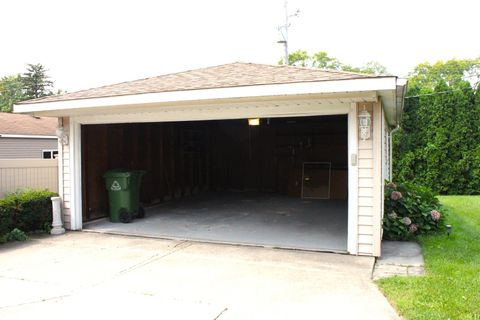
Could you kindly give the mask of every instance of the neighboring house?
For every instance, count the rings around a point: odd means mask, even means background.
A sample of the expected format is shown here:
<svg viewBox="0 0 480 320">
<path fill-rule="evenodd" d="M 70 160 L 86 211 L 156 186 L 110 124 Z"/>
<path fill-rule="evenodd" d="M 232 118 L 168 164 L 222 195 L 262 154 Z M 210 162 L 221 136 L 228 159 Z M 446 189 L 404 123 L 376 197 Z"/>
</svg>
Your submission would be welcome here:
<svg viewBox="0 0 480 320">
<path fill-rule="evenodd" d="M 107 214 L 108 201 L 102 176 L 106 170 L 119 167 L 147 170 L 140 198 L 147 205 L 204 191 L 221 197 L 221 190 L 255 190 L 300 199 L 299 203 L 308 203 L 317 198 L 333 205 L 343 203 L 343 212 L 325 223 L 322 230 L 333 235 L 342 234 L 346 246 L 340 251 L 361 255 L 379 256 L 381 252 L 383 205 L 383 181 L 390 178 L 390 131 L 398 125 L 402 111 L 406 82 L 393 76 L 376 76 L 338 71 L 246 63 L 233 63 L 213 67 L 171 74 L 23 102 L 15 105 L 14 112 L 57 117 L 64 128 L 64 143 L 59 145 L 60 171 L 59 193 L 63 200 L 63 210 L 66 227 L 73 230 L 81 230 L 85 222 Z M 307 219 L 297 227 L 307 231 L 312 221 Z M 276 208 L 279 215 L 288 218 L 283 208 Z M 366 126 L 361 127 L 362 115 L 366 120 Z M 288 238 L 288 227 L 283 234 Z"/>
<path fill-rule="evenodd" d="M 58 153 L 58 139 L 55 133 L 57 125 L 57 119 L 53 118 L 7 113 L 0 113 L 0 159 L 53 159 Z"/>
</svg>

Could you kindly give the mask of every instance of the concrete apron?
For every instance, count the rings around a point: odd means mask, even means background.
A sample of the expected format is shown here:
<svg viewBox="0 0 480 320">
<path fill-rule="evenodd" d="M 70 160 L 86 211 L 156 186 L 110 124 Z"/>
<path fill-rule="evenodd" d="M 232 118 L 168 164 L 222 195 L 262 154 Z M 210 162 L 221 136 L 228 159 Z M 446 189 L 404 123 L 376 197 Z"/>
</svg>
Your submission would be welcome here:
<svg viewBox="0 0 480 320">
<path fill-rule="evenodd" d="M 22 243 L 12 243 L 0 246 L 0 319 L 20 319 L 43 316 L 53 319 L 78 319 L 107 317 L 111 319 L 121 319 L 142 317 L 169 319 L 346 319 L 398 319 L 396 313 L 371 280 L 374 258 L 322 253 L 164 240 L 79 232 L 70 232 L 65 235 L 54 237 L 41 237 Z"/>
<path fill-rule="evenodd" d="M 272 248 L 297 249 L 317 251 L 347 253 L 347 202 L 339 201 L 302 199 L 278 195 L 251 193 L 231 193 L 227 193 L 198 195 L 179 200 L 164 203 L 154 207 L 146 208 L 146 219 L 136 219 L 129 223 L 112 223 L 105 219 L 88 222 L 83 224 L 83 230 L 112 234 L 144 236 L 163 239 L 201 241 L 214 243 L 251 245 Z"/>
</svg>

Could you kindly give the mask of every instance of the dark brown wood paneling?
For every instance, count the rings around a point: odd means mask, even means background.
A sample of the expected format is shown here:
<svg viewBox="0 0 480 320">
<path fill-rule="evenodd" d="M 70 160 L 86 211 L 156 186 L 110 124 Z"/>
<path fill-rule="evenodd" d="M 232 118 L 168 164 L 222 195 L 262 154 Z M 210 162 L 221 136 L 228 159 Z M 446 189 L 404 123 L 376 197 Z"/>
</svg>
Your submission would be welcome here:
<svg viewBox="0 0 480 320">
<path fill-rule="evenodd" d="M 99 125 L 93 126 L 82 126 L 82 171 L 83 181 L 82 179 L 84 204 L 83 209 L 83 217 L 86 221 L 102 217 L 106 214 L 108 208 L 107 203 L 107 192 L 104 185 L 103 175 L 108 169 L 108 160 L 109 146 L 106 126 Z"/>
<path fill-rule="evenodd" d="M 209 121 L 166 123 L 91 125 L 82 126 L 83 185 L 84 195 L 84 219 L 88 220 L 107 215 L 108 199 L 102 176 L 109 169 L 145 170 L 141 193 L 141 200 L 145 205 L 185 196 L 201 191 L 242 190 L 251 190 L 273 192 L 299 197 L 301 193 L 302 166 L 303 162 L 331 162 L 334 173 L 332 177 L 332 198 L 346 199 L 347 137 L 347 116 L 323 117 L 262 119 L 260 127 L 249 127 L 246 119 L 222 121 Z"/>
</svg>

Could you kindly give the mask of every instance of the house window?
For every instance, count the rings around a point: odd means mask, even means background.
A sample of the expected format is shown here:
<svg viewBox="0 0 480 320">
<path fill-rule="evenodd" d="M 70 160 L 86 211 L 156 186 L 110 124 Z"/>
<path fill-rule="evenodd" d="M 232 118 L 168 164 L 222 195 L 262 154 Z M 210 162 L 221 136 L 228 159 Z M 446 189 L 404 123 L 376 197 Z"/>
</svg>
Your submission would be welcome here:
<svg viewBox="0 0 480 320">
<path fill-rule="evenodd" d="M 42 150 L 42 158 L 45 159 L 56 159 L 58 155 L 58 150 Z"/>
</svg>

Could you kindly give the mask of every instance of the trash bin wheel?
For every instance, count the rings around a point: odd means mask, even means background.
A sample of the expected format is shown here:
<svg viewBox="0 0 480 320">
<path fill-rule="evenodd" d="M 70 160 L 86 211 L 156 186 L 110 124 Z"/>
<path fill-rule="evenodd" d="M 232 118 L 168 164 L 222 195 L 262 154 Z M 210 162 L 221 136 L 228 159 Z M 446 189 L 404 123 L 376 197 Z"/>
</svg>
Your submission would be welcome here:
<svg viewBox="0 0 480 320">
<path fill-rule="evenodd" d="M 119 211 L 119 217 L 121 222 L 124 223 L 130 223 L 132 220 L 132 214 L 127 211 L 127 209 L 123 208 L 122 207 Z"/>
<path fill-rule="evenodd" d="M 138 209 L 137 216 L 135 217 L 141 219 L 145 217 L 145 212 L 144 208 L 140 206 Z"/>
</svg>

